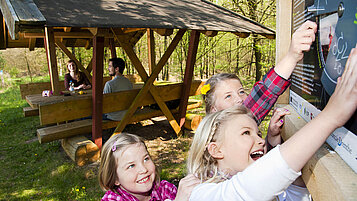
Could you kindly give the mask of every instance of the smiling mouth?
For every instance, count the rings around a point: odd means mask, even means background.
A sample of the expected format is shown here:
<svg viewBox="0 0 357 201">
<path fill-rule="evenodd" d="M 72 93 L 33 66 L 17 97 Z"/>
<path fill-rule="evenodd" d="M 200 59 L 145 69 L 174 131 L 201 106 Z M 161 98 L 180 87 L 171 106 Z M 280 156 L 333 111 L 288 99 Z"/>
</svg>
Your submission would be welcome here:
<svg viewBox="0 0 357 201">
<path fill-rule="evenodd" d="M 262 151 L 256 151 L 252 153 L 251 152 L 250 156 L 254 161 L 258 160 L 260 158 L 264 155 L 264 152 Z"/>
<path fill-rule="evenodd" d="M 150 176 L 148 176 L 138 181 L 137 182 L 137 183 L 142 184 L 147 182 L 148 180 L 149 182 Z"/>
</svg>

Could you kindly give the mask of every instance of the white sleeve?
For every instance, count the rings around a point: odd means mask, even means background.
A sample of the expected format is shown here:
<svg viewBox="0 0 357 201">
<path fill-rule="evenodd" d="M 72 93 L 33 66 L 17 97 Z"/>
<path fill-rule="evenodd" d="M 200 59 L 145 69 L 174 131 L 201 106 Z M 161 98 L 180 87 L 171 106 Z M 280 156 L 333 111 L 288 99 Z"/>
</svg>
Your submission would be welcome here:
<svg viewBox="0 0 357 201">
<path fill-rule="evenodd" d="M 215 183 L 207 183 L 201 184 L 195 187 L 191 194 L 190 201 L 197 200 L 203 201 L 207 200 L 221 200 L 228 201 L 235 200 L 270 201 L 283 192 L 301 173 L 297 173 L 289 167 L 280 154 L 279 146 L 277 146 L 262 158 L 258 160 L 243 171 L 234 176 L 229 180 L 217 184 Z"/>
<path fill-rule="evenodd" d="M 283 193 L 278 196 L 279 198 L 279 200 L 292 201 L 312 201 L 311 195 L 310 194 L 307 188 L 301 187 L 291 184 Z"/>
</svg>

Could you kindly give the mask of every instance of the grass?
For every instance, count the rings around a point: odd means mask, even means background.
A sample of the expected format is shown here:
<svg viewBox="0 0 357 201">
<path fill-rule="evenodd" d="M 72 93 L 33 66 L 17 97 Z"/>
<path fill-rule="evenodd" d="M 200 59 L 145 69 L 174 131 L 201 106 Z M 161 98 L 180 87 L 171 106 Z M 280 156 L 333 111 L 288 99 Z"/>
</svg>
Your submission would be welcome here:
<svg viewBox="0 0 357 201">
<path fill-rule="evenodd" d="M 103 194 L 99 186 L 97 179 L 97 166 L 78 167 L 68 158 L 62 149 L 59 141 L 45 144 L 39 144 L 36 134 L 36 130 L 39 125 L 39 117 L 28 117 L 24 118 L 22 112 L 22 107 L 28 106 L 26 102 L 20 98 L 19 83 L 29 81 L 25 79 L 20 81 L 7 82 L 8 86 L 5 88 L 1 88 L 0 103 L 0 131 L 1 135 L 0 148 L 1 165 L 0 172 L 0 200 L 99 200 Z M 38 78 L 38 80 L 48 80 L 45 78 Z"/>
<path fill-rule="evenodd" d="M 21 99 L 19 87 L 20 83 L 26 83 L 30 82 L 30 78 L 12 79 L 8 78 L 6 81 L 7 86 L 0 88 L 0 159 L 1 163 L 0 174 L 0 200 L 99 200 L 104 194 L 100 188 L 97 180 L 98 164 L 89 165 L 82 167 L 77 166 L 65 153 L 62 148 L 59 141 L 43 144 L 39 144 L 37 138 L 36 131 L 40 124 L 38 117 L 23 117 L 22 108 L 28 106 L 25 100 Z M 161 141 L 159 138 L 146 141 L 149 151 L 158 167 L 161 171 L 161 179 L 164 179 L 177 185 L 179 181 L 185 174 L 185 161 L 192 138 L 191 136 L 165 141 Z M 49 77 L 34 77 L 33 82 L 48 81 Z M 205 113 L 202 108 L 192 112 L 202 115 Z M 267 122 L 266 119 L 262 124 L 263 133 L 265 133 Z M 200 99 L 200 95 L 193 98 Z"/>
</svg>

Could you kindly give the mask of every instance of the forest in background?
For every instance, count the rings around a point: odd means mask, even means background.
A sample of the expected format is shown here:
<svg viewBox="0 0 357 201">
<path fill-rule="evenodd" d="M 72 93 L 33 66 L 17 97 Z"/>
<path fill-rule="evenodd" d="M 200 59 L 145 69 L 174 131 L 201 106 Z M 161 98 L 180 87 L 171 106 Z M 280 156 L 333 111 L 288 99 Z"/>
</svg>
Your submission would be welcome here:
<svg viewBox="0 0 357 201">
<path fill-rule="evenodd" d="M 254 82 L 262 77 L 275 63 L 275 40 L 269 39 L 259 35 L 252 34 L 246 38 L 240 38 L 231 33 L 219 32 L 217 36 L 213 37 L 208 37 L 203 34 L 200 35 L 199 49 L 197 54 L 194 75 L 196 79 L 206 79 L 217 73 L 225 72 L 237 74 L 243 81 Z M 47 61 L 44 48 L 36 48 L 33 52 L 26 49 L 8 49 L 0 52 L 0 70 L 3 70 L 5 77 L 18 78 L 26 76 L 44 76 L 48 75 Z M 276 0 L 215 0 L 214 3 L 238 13 L 270 28 L 275 30 L 276 7 Z M 163 69 L 158 78 L 161 80 L 182 81 L 186 62 L 190 32 L 186 32 L 183 38 Z M 155 42 L 156 62 L 160 59 L 166 48 L 173 38 L 175 34 L 168 36 L 161 36 L 155 33 Z M 148 66 L 147 49 L 147 39 L 145 34 L 135 46 L 134 49 L 144 66 Z M 69 48 L 78 60 L 85 66 L 89 64 L 92 54 L 92 49 L 79 48 Z M 67 72 L 66 63 L 69 58 L 59 49 L 57 49 L 58 71 L 61 78 Z M 126 56 L 122 48 L 116 47 L 117 57 L 124 58 L 127 64 L 126 74 L 136 74 L 134 67 Z M 104 54 L 104 75 L 108 74 L 107 70 L 108 60 L 110 57 L 110 49 L 106 47 Z"/>
</svg>

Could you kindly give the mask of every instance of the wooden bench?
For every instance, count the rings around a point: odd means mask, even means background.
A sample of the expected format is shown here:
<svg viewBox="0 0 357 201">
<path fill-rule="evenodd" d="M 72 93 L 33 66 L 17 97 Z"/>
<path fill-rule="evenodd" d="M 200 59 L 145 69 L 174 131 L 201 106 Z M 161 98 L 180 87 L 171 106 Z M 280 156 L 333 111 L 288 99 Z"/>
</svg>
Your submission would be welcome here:
<svg viewBox="0 0 357 201">
<path fill-rule="evenodd" d="M 91 116 L 92 106 L 92 101 L 90 97 L 84 99 L 68 101 L 45 105 L 39 105 L 40 119 L 41 125 L 45 125 L 73 120 Z M 76 135 L 86 133 L 90 133 L 92 128 L 92 122 L 91 118 L 86 120 L 76 121 L 70 123 L 47 127 L 38 129 L 37 131 L 39 142 L 43 143 Z M 126 110 L 139 92 L 140 88 L 131 90 L 114 93 L 106 94 L 103 95 L 103 113 L 107 113 L 122 110 Z M 180 99 L 180 94 L 184 85 L 181 83 L 157 86 L 157 87 L 160 92 L 160 95 L 165 102 L 173 100 Z M 144 110 L 142 111 L 137 111 L 132 117 L 131 122 L 135 122 L 157 116 L 161 116 L 162 112 L 159 110 Z M 201 81 L 194 81 L 191 86 L 190 95 L 191 96 L 200 94 L 199 88 L 205 83 Z M 140 105 L 145 106 L 155 103 L 155 99 L 148 93 Z M 103 129 L 115 127 L 120 122 L 112 121 L 103 121 Z M 189 104 L 188 109 L 197 108 L 202 104 L 202 102 Z M 177 109 L 170 112 L 177 113 Z"/>
<path fill-rule="evenodd" d="M 91 133 L 92 129 L 92 119 L 86 119 L 84 120 L 76 121 L 69 123 L 62 124 L 54 126 L 46 127 L 38 129 L 37 132 L 38 139 L 41 144 L 57 140 L 74 136 L 86 133 Z M 150 107 L 146 107 L 138 110 L 130 120 L 132 122 L 137 122 L 155 117 L 162 116 L 163 114 L 161 110 L 157 110 L 149 108 Z M 102 129 L 106 129 L 116 127 L 120 121 L 103 120 Z M 189 110 L 200 107 L 202 104 L 201 100 L 196 102 L 193 102 L 188 104 L 187 110 Z M 174 109 L 170 111 L 174 114 L 178 114 L 178 109 Z"/>
</svg>

